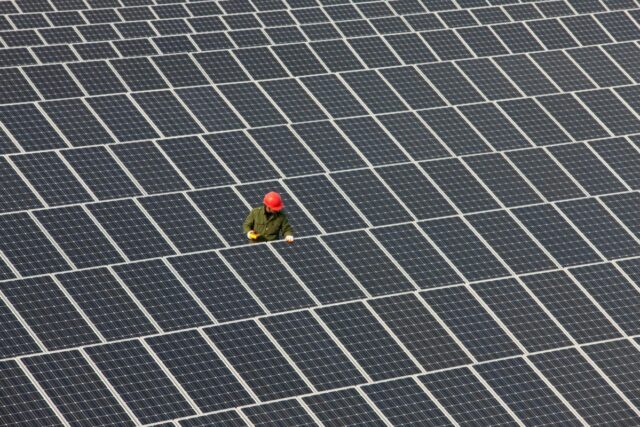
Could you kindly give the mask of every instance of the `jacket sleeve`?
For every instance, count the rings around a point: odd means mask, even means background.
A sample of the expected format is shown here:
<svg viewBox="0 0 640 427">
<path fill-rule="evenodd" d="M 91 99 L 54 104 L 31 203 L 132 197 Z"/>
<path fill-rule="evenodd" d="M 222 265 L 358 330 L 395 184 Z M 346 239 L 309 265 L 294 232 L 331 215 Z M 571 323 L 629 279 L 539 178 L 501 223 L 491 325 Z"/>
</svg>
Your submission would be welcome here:
<svg viewBox="0 0 640 427">
<path fill-rule="evenodd" d="M 253 210 L 250 211 L 250 212 L 243 223 L 243 230 L 245 234 L 252 230 L 254 225 L 255 215 Z"/>
<path fill-rule="evenodd" d="M 285 217 L 284 217 L 280 228 L 283 236 L 293 235 L 293 229 L 291 225 L 288 220 L 288 218 L 285 214 Z"/>
</svg>

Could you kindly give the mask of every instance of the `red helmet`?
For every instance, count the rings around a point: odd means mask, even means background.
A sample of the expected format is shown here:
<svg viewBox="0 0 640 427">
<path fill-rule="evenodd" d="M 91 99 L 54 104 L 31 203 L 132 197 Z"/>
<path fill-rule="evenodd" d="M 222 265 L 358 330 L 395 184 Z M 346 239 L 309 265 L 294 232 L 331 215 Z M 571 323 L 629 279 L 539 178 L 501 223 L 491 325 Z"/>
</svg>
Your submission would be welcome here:
<svg viewBox="0 0 640 427">
<path fill-rule="evenodd" d="M 275 211 L 279 211 L 283 209 L 284 205 L 280 195 L 276 192 L 273 191 L 268 193 L 264 196 L 263 203 L 268 207 Z"/>
</svg>

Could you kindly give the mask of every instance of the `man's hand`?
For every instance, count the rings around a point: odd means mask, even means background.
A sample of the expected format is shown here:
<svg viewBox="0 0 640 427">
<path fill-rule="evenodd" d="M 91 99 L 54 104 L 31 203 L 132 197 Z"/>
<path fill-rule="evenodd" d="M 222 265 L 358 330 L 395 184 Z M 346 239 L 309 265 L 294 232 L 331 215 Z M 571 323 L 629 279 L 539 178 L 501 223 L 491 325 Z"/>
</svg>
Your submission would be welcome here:
<svg viewBox="0 0 640 427">
<path fill-rule="evenodd" d="M 293 235 L 289 235 L 285 236 L 285 241 L 288 243 L 292 243 L 294 242 L 294 238 Z"/>
<path fill-rule="evenodd" d="M 247 235 L 248 239 L 252 240 L 256 240 L 259 236 L 260 235 L 253 230 L 252 230 L 247 233 Z"/>
</svg>

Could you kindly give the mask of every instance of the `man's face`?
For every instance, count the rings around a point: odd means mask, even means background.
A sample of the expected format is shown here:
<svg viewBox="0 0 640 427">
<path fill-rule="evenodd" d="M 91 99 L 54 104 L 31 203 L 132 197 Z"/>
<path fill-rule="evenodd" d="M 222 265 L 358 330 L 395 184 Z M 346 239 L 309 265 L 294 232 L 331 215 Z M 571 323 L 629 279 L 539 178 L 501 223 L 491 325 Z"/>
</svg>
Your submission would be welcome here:
<svg viewBox="0 0 640 427">
<path fill-rule="evenodd" d="M 271 208 L 267 206 L 265 206 L 265 208 L 266 212 L 271 213 L 275 213 L 276 211 Z"/>
</svg>

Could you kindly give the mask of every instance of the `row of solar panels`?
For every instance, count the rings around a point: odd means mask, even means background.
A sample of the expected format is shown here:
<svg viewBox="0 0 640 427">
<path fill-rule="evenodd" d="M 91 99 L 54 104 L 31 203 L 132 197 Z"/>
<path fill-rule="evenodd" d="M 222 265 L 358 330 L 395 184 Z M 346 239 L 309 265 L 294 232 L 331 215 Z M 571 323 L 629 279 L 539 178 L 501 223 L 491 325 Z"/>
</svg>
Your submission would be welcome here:
<svg viewBox="0 0 640 427">
<path fill-rule="evenodd" d="M 536 1 L 529 1 L 520 4 L 519 0 L 393 0 L 388 2 L 370 1 L 328 0 L 229 0 L 215 1 L 199 0 L 187 3 L 183 0 L 83 0 L 17 0 L 13 2 L 3 2 L 0 6 L 0 14 L 56 13 L 54 11 L 85 11 L 84 16 L 91 22 L 91 18 L 104 23 L 104 16 L 112 16 L 106 11 L 95 11 L 95 9 L 116 8 L 125 20 L 134 20 L 140 16 L 156 16 L 164 19 L 207 15 L 226 15 L 287 10 L 327 8 L 329 16 L 337 22 L 343 15 L 338 12 L 344 10 L 357 10 L 363 15 L 369 18 L 401 14 L 448 11 L 470 8 L 483 8 L 491 5 L 503 8 L 513 19 L 542 13 L 546 16 L 555 16 L 560 12 L 571 14 L 574 9 L 578 13 L 589 13 L 607 10 L 631 8 L 635 6 L 634 0 L 598 0 Z"/>
<path fill-rule="evenodd" d="M 381 37 L 375 31 L 363 31 L 359 34 L 347 34 L 349 45 L 342 41 L 343 36 L 336 32 L 317 36 L 320 41 L 305 42 L 304 35 L 282 34 L 273 50 L 294 75 L 318 74 L 326 71 L 313 54 L 309 47 L 325 62 L 331 71 L 340 71 L 362 69 L 362 62 L 371 68 L 376 67 L 399 65 L 398 57 L 406 63 L 435 62 L 435 54 L 442 60 L 449 60 L 513 53 L 537 52 L 547 49 L 567 49 L 598 44 L 632 41 L 636 40 L 640 31 L 637 26 L 625 12 L 596 13 L 601 22 L 588 15 L 564 18 L 532 21 L 525 24 L 517 23 L 470 27 L 454 30 L 435 30 L 412 34 L 409 28 L 392 32 L 398 33 Z M 265 36 L 251 35 L 250 30 L 230 32 L 234 43 L 222 32 L 192 35 L 201 50 L 218 50 L 239 47 L 247 48 L 236 50 L 236 55 L 245 62 L 257 61 L 252 53 L 262 53 L 267 63 L 274 62 L 266 48 L 259 49 L 251 46 L 262 46 L 271 44 Z M 60 56 L 60 62 L 76 61 L 77 57 L 68 45 L 74 44 L 83 59 L 97 59 L 119 57 L 107 43 L 88 58 L 83 57 L 88 46 L 72 27 L 38 30 L 46 41 L 54 45 L 61 44 L 53 49 L 33 49 L 48 62 L 46 52 Z M 6 44 L 14 49 L 3 49 L 0 65 L 5 66 L 28 65 L 36 62 L 28 49 L 16 47 L 44 45 L 43 41 L 34 30 L 0 32 Z M 130 42 L 114 43 L 125 56 L 157 56 L 157 51 L 149 41 L 141 38 L 152 34 L 130 34 Z M 186 36 L 152 38 L 164 54 L 197 51 Z M 343 52 L 346 56 L 341 64 L 338 52 Z M 105 36 L 101 39 L 111 40 L 120 38 Z M 358 61 L 352 52 L 356 52 L 363 62 Z M 298 27 L 278 27 L 277 30 Z M 109 48 L 114 54 L 108 54 Z"/>
<path fill-rule="evenodd" d="M 37 211 L 33 217 L 23 214 L 0 215 L 0 230 L 4 237 L 0 245 L 3 255 L 24 276 L 109 264 L 146 311 L 170 319 L 168 330 L 202 325 L 211 320 L 200 313 L 205 306 L 217 320 L 227 321 L 322 304 L 499 278 L 639 256 L 637 208 L 640 196 L 634 192 L 603 198 L 614 211 L 620 212 L 626 226 L 619 222 L 595 199 L 583 199 L 550 205 L 541 205 L 420 222 L 388 226 L 298 240 L 294 251 L 284 244 L 243 246 L 203 252 L 222 243 L 182 195 L 151 199 L 144 205 L 160 227 L 156 228 L 131 200 L 89 206 L 89 212 L 77 207 Z M 76 329 L 89 329 L 49 276 L 15 280 L 12 271 L 3 264 L 0 288 L 8 301 L 34 329 L 44 328 L 48 349 L 67 348 L 94 342 L 96 335 L 79 333 Z M 74 271 L 57 276 L 89 317 L 94 319 L 102 335 L 112 339 L 153 333 L 132 320 L 133 303 L 106 269 Z M 637 328 L 638 289 L 622 279 L 607 287 L 596 280 L 590 290 L 603 306 L 611 308 L 610 316 L 628 318 L 629 328 Z M 33 352 L 33 343 L 5 308 L 7 322 L 14 324 L 2 344 L 4 357 Z M 558 287 L 549 303 L 566 312 L 577 308 L 565 307 L 562 296 L 570 286 L 555 273 L 544 273 L 538 277 L 549 277 L 549 285 Z M 347 221 L 346 227 L 365 226 L 359 216 L 356 224 L 339 210 L 344 206 L 328 203 L 323 208 Z M 230 218 L 225 198 L 212 198 L 226 207 L 215 209 L 219 218 Z M 128 264 L 122 262 L 152 257 L 168 259 L 171 269 L 160 259 Z M 56 313 L 53 293 L 65 308 L 63 316 Z M 584 328 L 585 337 L 600 337 L 593 328 Z M 184 303 L 184 321 L 175 312 Z M 382 221 L 392 217 L 384 215 L 386 206 L 381 204 Z M 16 340 L 19 335 L 27 338 L 28 346 Z M 100 228 L 92 221 L 87 212 L 99 219 Z M 202 252 L 175 256 L 195 249 Z M 198 296 L 200 309 L 195 308 L 194 297 Z M 55 246 L 42 230 L 55 239 Z M 593 314 L 583 319 L 591 322 Z M 37 218 L 43 229 L 33 221 Z"/>
<path fill-rule="evenodd" d="M 219 7 L 219 2 L 202 2 L 184 4 L 119 7 L 99 9 L 83 9 L 72 12 L 47 11 L 43 13 L 18 13 L 12 3 L 7 2 L 0 6 L 0 13 L 8 19 L 2 20 L 2 30 L 114 24 L 121 34 L 136 32 L 141 37 L 196 32 L 203 32 L 298 25 L 304 30 L 306 25 L 318 25 L 366 19 L 382 33 L 393 21 L 398 28 L 397 16 L 406 16 L 406 22 L 416 31 L 450 28 L 542 19 L 579 14 L 596 13 L 628 9 L 631 14 L 635 16 L 637 4 L 632 0 L 608 1 L 606 6 L 598 2 L 578 2 L 574 5 L 563 1 L 544 1 L 533 3 L 504 5 L 500 7 L 488 7 L 488 3 L 481 0 L 470 9 L 458 9 L 430 13 L 416 0 L 401 1 L 348 3 L 321 6 L 312 2 L 304 7 L 287 9 L 285 5 L 257 11 L 251 10 L 223 13 Z M 120 25 L 121 23 L 148 21 L 152 23 L 152 27 L 144 25 Z M 56 34 L 56 31 L 42 34 Z"/>
<path fill-rule="evenodd" d="M 270 40 L 279 44 L 340 38 L 403 33 L 414 31 L 429 31 L 422 35 L 436 51 L 445 53 L 442 44 L 453 41 L 452 46 L 459 46 L 460 42 L 452 30 L 439 31 L 448 28 L 460 28 L 456 33 L 470 44 L 481 48 L 483 37 L 496 38 L 488 27 L 477 27 L 488 22 L 503 39 L 509 39 L 516 35 L 520 38 L 531 39 L 529 45 L 541 46 L 529 32 L 550 48 L 575 46 L 565 28 L 557 19 L 546 19 L 538 13 L 533 5 L 528 5 L 534 13 L 521 16 L 528 24 L 510 23 L 509 17 L 500 10 L 475 9 L 483 15 L 480 23 L 468 10 L 436 14 L 415 14 L 366 19 L 352 6 L 335 7 L 332 14 L 341 15 L 333 24 L 320 8 L 298 10 L 301 14 L 295 16 L 297 11 L 261 14 L 226 15 L 222 17 L 185 18 L 155 20 L 154 16 L 136 16 L 137 20 L 151 20 L 152 26 L 145 21 L 123 22 L 113 9 L 100 10 L 102 16 L 110 12 L 101 22 L 87 25 L 80 14 L 35 14 L 5 15 L 0 22 L 0 35 L 8 47 L 35 46 L 48 44 L 90 43 L 128 39 L 154 38 L 156 45 L 165 53 L 174 53 L 179 46 L 195 49 L 185 34 L 200 33 L 191 37 L 200 49 L 209 50 L 226 39 L 231 48 L 230 40 L 240 47 L 270 44 Z M 629 14 L 622 11 L 598 12 L 593 15 L 572 16 L 573 12 L 568 8 L 551 16 L 564 16 L 561 21 L 580 39 L 586 37 L 587 29 L 595 29 L 593 36 L 609 39 L 604 29 L 618 41 L 632 40 L 637 28 L 630 16 L 638 19 L 636 11 L 630 9 Z M 387 8 L 386 3 L 367 3 Z M 228 31 L 229 40 L 222 31 Z M 56 28 L 52 28 L 48 17 Z"/>
<path fill-rule="evenodd" d="M 259 26 L 271 27 L 276 26 L 318 24 L 370 18 L 374 24 L 401 15 L 407 16 L 424 15 L 428 17 L 408 19 L 408 23 L 415 21 L 430 21 L 440 29 L 443 23 L 451 27 L 480 23 L 485 25 L 499 22 L 520 21 L 599 12 L 610 10 L 633 9 L 638 5 L 632 0 L 596 0 L 542 1 L 520 4 L 516 1 L 496 1 L 493 8 L 488 0 L 463 0 L 456 2 L 420 2 L 416 0 L 395 0 L 388 2 L 369 1 L 352 4 L 348 1 L 317 2 L 312 0 L 286 2 L 280 1 L 244 1 L 222 2 L 204 1 L 181 4 L 182 0 L 154 2 L 150 0 L 126 0 L 121 3 L 116 0 L 90 0 L 87 4 L 81 0 L 58 0 L 53 3 L 55 9 L 46 2 L 3 2 L 0 6 L 0 14 L 7 15 L 8 21 L 3 21 L 3 28 L 10 29 L 9 21 L 17 29 L 94 24 L 118 23 L 122 22 L 187 19 L 193 28 L 207 26 L 212 31 L 227 29 L 244 29 Z M 167 27 L 160 24 L 157 28 L 159 34 L 166 32 Z M 213 15 L 215 19 L 203 19 Z M 438 26 L 437 15 L 442 22 Z M 185 28 L 180 25 L 171 28 Z M 413 28 L 421 32 L 422 28 Z"/>
<path fill-rule="evenodd" d="M 250 206 L 257 203 L 265 192 L 276 189 L 286 195 L 288 210 L 299 235 L 337 232 L 410 221 L 518 207 L 514 212 L 538 212 L 521 215 L 540 219 L 558 215 L 552 206 L 538 204 L 553 200 L 574 223 L 592 238 L 589 225 L 571 213 L 575 205 L 582 205 L 603 223 L 615 224 L 611 211 L 635 234 L 639 225 L 632 212 L 637 193 L 622 193 L 639 187 L 637 149 L 623 138 L 592 143 L 593 151 L 585 144 L 574 144 L 468 157 L 461 159 L 446 159 L 308 176 L 212 189 L 190 190 L 183 178 L 194 176 L 203 185 L 216 169 L 206 167 L 206 158 L 191 159 L 188 155 L 179 164 L 183 173 L 178 173 L 151 144 L 133 145 L 119 164 L 104 148 L 89 148 L 64 151 L 64 159 L 54 152 L 9 156 L 16 170 L 4 159 L 0 162 L 4 195 L 1 205 L 5 212 L 30 209 L 33 213 L 6 213 L 0 217 L 3 231 L 17 240 L 8 238 L 0 242 L 5 254 L 23 275 L 41 274 L 51 267 L 68 265 L 56 256 L 32 259 L 20 249 L 19 237 L 22 232 L 35 236 L 41 233 L 34 220 L 38 220 L 79 267 L 107 264 L 101 254 L 114 254 L 113 250 L 92 250 L 75 246 L 84 241 L 89 246 L 102 233 L 96 224 L 109 234 L 129 259 L 142 259 L 171 253 L 203 250 L 224 246 L 217 233 L 230 245 L 241 243 L 240 224 Z M 85 224 L 85 229 L 73 232 L 79 242 L 63 244 L 70 227 L 78 223 Z M 617 255 L 603 250 L 607 257 L 631 256 L 634 245 L 620 247 Z M 27 243 L 31 251 L 52 245 L 43 237 Z M 123 197 L 139 196 L 144 189 L 147 193 L 173 192 L 169 194 L 127 199 Z M 251 151 L 241 158 L 247 170 L 253 166 Z M 84 204 L 52 210 L 39 210 L 43 206 L 68 205 L 73 203 Z M 607 211 L 594 199 L 568 200 L 602 195 Z M 94 202 L 98 199 L 120 198 L 115 201 Z M 111 263 L 122 257 L 106 256 Z M 137 240 L 129 240 L 130 233 L 141 237 Z M 607 160 L 609 167 L 598 158 L 597 153 Z M 185 143 L 181 148 L 193 153 Z M 616 236 L 622 239 L 627 233 L 621 232 Z M 127 174 L 120 164 L 130 168 Z M 170 239 L 165 241 L 159 230 Z"/>
<path fill-rule="evenodd" d="M 189 293 L 161 262 L 135 263 L 114 268 L 129 290 L 125 291 L 107 269 L 57 275 L 58 287 L 49 277 L 2 284 L 2 290 L 39 341 L 35 342 L 2 303 L 3 324 L 11 327 L 5 341 L 31 353 L 73 345 L 84 349 L 37 355 L 0 363 L 3 405 L 11 422 L 57 425 L 54 413 L 30 381 L 35 381 L 68 422 L 127 425 L 133 416 L 144 424 L 314 393 L 298 401 L 293 400 L 243 409 L 248 419 L 276 421 L 290 416 L 308 418 L 303 405 L 323 422 L 353 425 L 356 420 L 382 426 L 381 414 L 394 424 L 407 421 L 449 426 L 451 421 L 514 424 L 514 414 L 528 425 L 579 424 L 578 417 L 591 425 L 603 420 L 627 425 L 636 424 L 638 397 L 640 355 L 637 342 L 616 339 L 639 334 L 640 315 L 634 308 L 640 304 L 637 288 L 629 280 L 639 280 L 640 264 L 635 260 L 570 269 L 569 274 L 558 271 L 510 279 L 403 294 L 317 308 L 134 340 L 100 344 L 103 340 L 202 326 L 212 321 L 205 309 L 221 320 L 234 313 L 253 316 L 279 311 L 285 297 L 299 299 L 288 309 L 312 305 L 312 301 L 273 279 L 269 284 L 250 282 L 268 293 L 258 305 L 240 285 L 234 291 L 230 273 L 221 274 L 224 267 L 213 253 L 170 260 L 181 274 L 190 269 L 194 279 Z M 182 425 L 202 425 L 230 417 L 237 420 L 237 412 L 187 420 Z M 349 278 L 345 275 L 331 279 L 334 290 L 339 279 L 344 296 Z M 606 340 L 614 341 L 561 350 L 548 350 Z M 323 259 L 306 256 L 302 264 L 307 265 Z M 250 251 L 268 252 L 265 246 L 245 248 Z M 410 377 L 441 369 L 445 371 L 399 380 L 393 378 Z M 305 250 L 322 247 L 305 240 Z M 189 296 L 195 292 L 202 298 L 198 304 Z M 460 366 L 503 359 L 466 368 Z M 250 266 L 235 266 L 240 273 Z M 369 383 L 359 390 L 350 387 Z M 331 275 L 341 270 L 332 266 Z M 65 295 L 73 295 L 74 305 Z"/>
<path fill-rule="evenodd" d="M 465 212 L 496 207 L 495 203 L 464 202 L 459 194 L 481 194 L 483 199 L 492 199 L 471 174 L 476 174 L 508 206 L 536 203 L 541 200 L 523 180 L 527 179 L 549 201 L 638 189 L 640 177 L 634 163 L 640 160 L 637 137 L 601 139 L 587 143 L 558 144 L 541 148 L 525 148 L 528 143 L 495 122 L 487 122 L 483 128 L 497 148 L 524 148 L 504 152 L 469 155 L 454 159 L 438 141 L 421 132 L 426 129 L 413 114 L 380 116 L 381 121 L 398 136 L 399 146 L 370 118 L 351 119 L 337 122 L 342 134 L 330 122 L 322 122 L 254 129 L 247 134 L 240 132 L 162 140 L 156 143 L 141 142 L 9 155 L 0 160 L 4 197 L 0 202 L 0 213 L 51 206 L 220 186 L 290 177 L 287 182 L 303 182 L 302 176 L 330 172 L 330 176 L 342 186 L 342 182 L 355 180 L 346 177 L 364 173 L 344 171 L 370 166 L 399 194 L 415 189 L 419 198 L 421 193 L 433 193 L 432 187 L 410 162 L 419 161 L 419 165 Z M 453 141 L 457 136 L 459 145 L 450 148 L 461 153 L 491 151 L 480 137 L 462 139 L 459 129 L 449 129 L 445 141 Z M 441 110 L 440 127 L 444 132 L 447 123 L 452 124 L 455 116 L 447 115 L 452 110 Z M 477 117 L 490 116 L 498 110 L 482 106 L 468 109 L 477 113 Z M 41 128 L 24 128 L 23 136 L 35 135 Z M 524 193 L 511 193 L 501 187 L 520 188 Z M 408 194 L 400 197 L 409 205 L 415 203 Z M 248 199 L 251 205 L 257 198 L 252 194 Z M 468 185 L 475 191 L 465 191 L 464 185 Z M 44 138 L 49 134 L 44 132 L 39 135 Z M 348 183 L 344 191 L 350 193 Z M 434 209 L 420 205 L 420 209 Z M 297 139 L 292 129 L 302 138 Z"/>
</svg>

